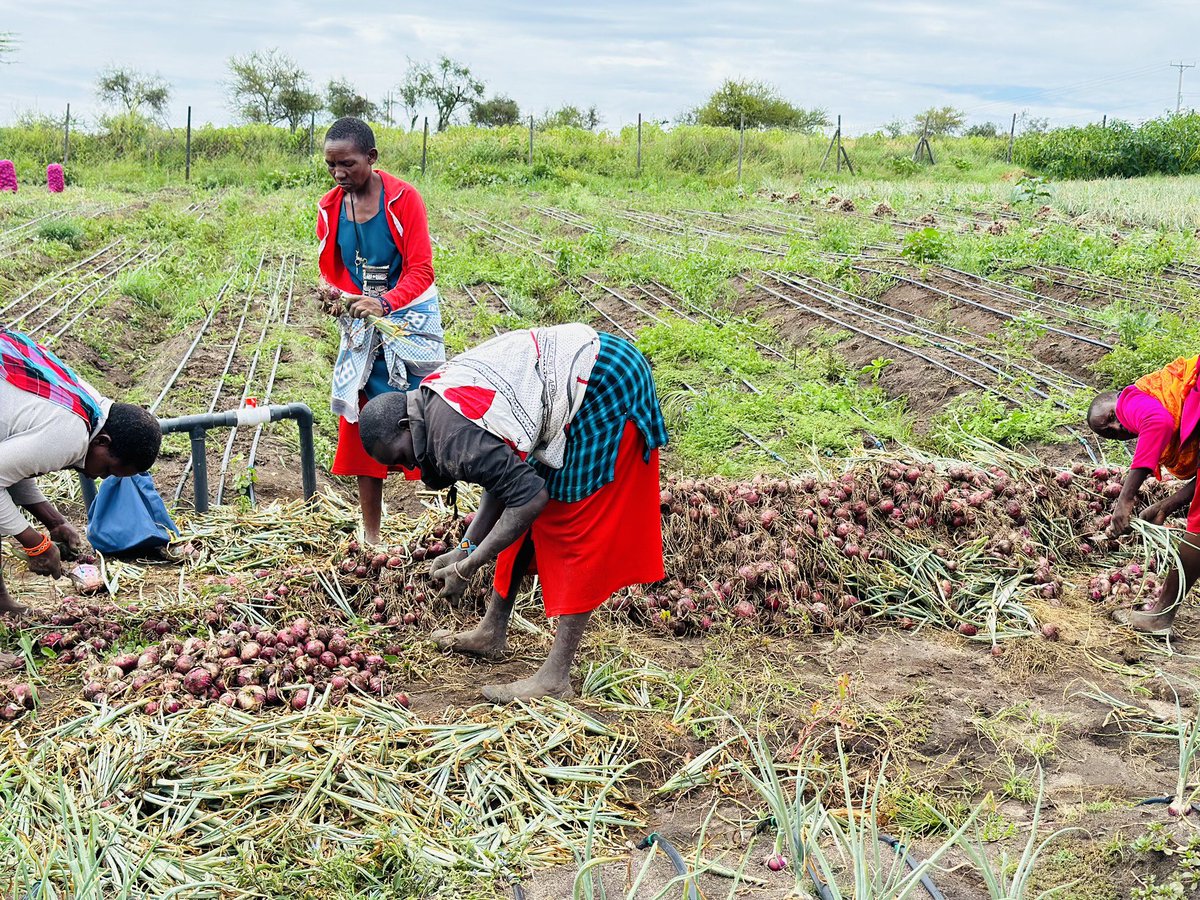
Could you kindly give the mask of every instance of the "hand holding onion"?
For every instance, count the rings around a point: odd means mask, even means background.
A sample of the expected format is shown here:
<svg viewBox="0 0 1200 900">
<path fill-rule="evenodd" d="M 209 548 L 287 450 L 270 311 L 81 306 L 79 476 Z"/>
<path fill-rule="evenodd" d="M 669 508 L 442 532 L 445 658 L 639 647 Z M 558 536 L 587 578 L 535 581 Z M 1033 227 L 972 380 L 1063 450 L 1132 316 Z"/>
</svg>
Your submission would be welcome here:
<svg viewBox="0 0 1200 900">
<path fill-rule="evenodd" d="M 1110 535 L 1114 537 L 1121 535 L 1128 530 L 1132 511 L 1132 502 L 1128 503 L 1118 501 L 1113 508 L 1112 516 L 1109 528 Z"/>
<path fill-rule="evenodd" d="M 429 572 L 431 578 L 440 581 L 445 579 L 445 570 L 449 569 L 462 560 L 466 558 L 466 552 L 457 548 L 455 548 L 438 556 L 430 563 Z"/>
<path fill-rule="evenodd" d="M 65 521 L 49 530 L 49 536 L 60 548 L 61 554 L 64 558 L 72 560 L 78 556 L 82 546 L 82 538 L 73 525 Z"/>
<path fill-rule="evenodd" d="M 46 551 L 38 555 L 28 557 L 28 566 L 30 571 L 36 574 L 45 575 L 57 579 L 62 577 L 62 559 L 57 545 L 52 542 Z"/>
<path fill-rule="evenodd" d="M 343 293 L 339 288 L 324 283 L 316 288 L 318 300 L 323 311 L 328 315 L 338 317 L 346 314 L 346 304 L 343 298 Z"/>
<path fill-rule="evenodd" d="M 441 567 L 436 573 L 431 573 L 431 578 L 445 582 L 438 596 L 455 603 L 466 590 L 469 585 L 469 579 L 461 575 L 456 563 Z"/>
<path fill-rule="evenodd" d="M 1167 509 L 1165 505 L 1161 503 L 1155 503 L 1143 511 L 1140 516 L 1143 521 L 1160 526 L 1165 523 L 1167 516 Z"/>
</svg>

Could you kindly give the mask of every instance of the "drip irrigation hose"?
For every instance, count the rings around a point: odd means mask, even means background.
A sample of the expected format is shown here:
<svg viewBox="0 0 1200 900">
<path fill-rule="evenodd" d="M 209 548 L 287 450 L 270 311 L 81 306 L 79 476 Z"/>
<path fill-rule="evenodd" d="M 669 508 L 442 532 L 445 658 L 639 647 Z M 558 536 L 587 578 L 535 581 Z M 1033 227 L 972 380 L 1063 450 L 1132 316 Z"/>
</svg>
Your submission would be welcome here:
<svg viewBox="0 0 1200 900">
<path fill-rule="evenodd" d="M 879 831 L 878 839 L 892 848 L 895 853 L 900 856 L 911 871 L 916 872 L 921 864 L 908 851 L 904 844 L 899 839 Z M 921 875 L 920 881 L 921 885 L 932 900 L 946 900 L 945 896 L 936 886 L 929 875 Z"/>
<path fill-rule="evenodd" d="M 590 307 L 599 315 L 631 341 L 636 341 L 636 336 L 586 296 L 573 285 L 568 282 L 569 286 L 575 291 L 582 301 Z M 734 431 L 752 443 L 771 458 L 780 463 L 790 473 L 787 460 L 768 447 L 761 441 L 742 429 L 734 427 Z M 484 228 L 478 228 L 480 232 L 491 235 L 499 240 L 530 252 L 549 262 L 553 262 L 549 257 L 530 247 L 524 247 L 498 233 L 488 231 Z M 698 397 L 700 393 L 687 383 L 683 383 L 682 387 Z M 504 302 L 496 290 L 488 285 L 495 295 Z M 609 291 L 620 300 L 625 300 L 619 294 Z M 521 229 L 511 228 L 521 233 Z M 631 305 L 640 310 L 635 303 Z M 658 321 L 662 321 L 654 317 Z"/>
<path fill-rule="evenodd" d="M 168 379 L 158 396 L 148 409 L 151 413 L 155 413 L 171 389 L 174 385 L 210 326 L 221 303 L 228 289 L 240 271 L 240 264 L 233 272 L 218 293 L 212 304 L 206 317 L 192 342 L 172 374 Z"/>
<path fill-rule="evenodd" d="M 929 343 L 936 348 L 987 370 L 1001 380 L 1014 377 L 999 368 L 976 357 L 949 346 L 945 342 L 968 346 L 953 338 L 895 317 L 865 309 L 864 304 L 856 297 L 849 301 L 843 300 L 825 288 L 824 283 L 818 281 L 819 287 L 813 287 L 811 278 L 795 279 L 782 276 L 775 273 L 767 273 L 768 277 L 783 285 L 792 287 L 841 311 L 869 321 L 878 321 L 905 336 L 929 339 Z M 1041 399 L 1050 399 L 1049 395 L 1037 388 L 1029 387 L 1028 391 Z M 1066 407 L 1059 400 L 1059 406 Z M 890 309 L 883 304 L 875 304 Z"/>
<path fill-rule="evenodd" d="M 1136 302 L 1124 293 L 1131 288 L 1143 294 L 1142 300 L 1148 298 L 1172 311 L 1179 311 L 1178 298 L 1169 296 L 1154 285 L 1144 280 L 1136 282 L 1124 282 L 1107 275 L 1088 273 L 1081 273 L 1059 266 L 1039 265 L 1029 267 L 1036 272 L 1045 274 L 1041 276 L 1042 280 L 1098 295 L 1102 294 L 1108 298 Z M 1096 285 L 1101 285 L 1105 288 L 1102 292 Z"/>
<path fill-rule="evenodd" d="M 645 850 L 656 844 L 661 847 L 668 857 L 677 875 L 685 878 L 688 900 L 701 900 L 700 895 L 695 886 L 694 877 L 689 877 L 686 864 L 678 850 L 665 838 L 656 832 L 651 832 L 636 845 L 636 849 Z"/>
<path fill-rule="evenodd" d="M 217 385 L 210 400 L 206 413 L 211 415 L 215 410 L 225 386 L 225 377 L 231 366 L 236 353 L 249 309 L 265 260 L 265 251 L 260 256 L 254 276 L 247 291 L 242 311 L 235 332 L 231 341 L 224 366 L 217 380 Z M 174 494 L 174 500 L 178 502 L 193 468 L 194 457 L 190 455 Z"/>
<path fill-rule="evenodd" d="M 927 317 L 912 313 L 871 298 L 858 295 L 835 286 L 828 286 L 818 280 L 807 276 L 789 275 L 786 280 L 791 282 L 800 281 L 805 284 L 815 280 L 824 287 L 837 292 L 831 296 L 845 295 L 858 305 L 875 307 L 900 315 L 899 319 L 889 316 L 885 318 L 916 329 L 920 332 L 1005 364 L 1009 367 L 1052 389 L 1062 389 L 1062 385 L 1043 375 L 1020 364 L 1005 360 L 995 352 L 928 327 L 938 324 Z M 1046 369 L 1059 378 L 1072 383 L 1074 387 L 1087 388 L 1086 384 L 1070 375 L 1045 364 Z M 990 369 L 981 359 L 967 355 L 966 357 Z M 1013 377 L 995 368 L 996 373 L 1009 377 Z M 855 266 L 860 271 L 876 271 Z M 884 276 L 891 273 L 876 273 Z M 1065 404 L 1058 404 L 1065 409 Z"/>
<path fill-rule="evenodd" d="M 0 247 L 6 249 L 19 243 L 24 236 L 18 236 L 19 233 L 31 228 L 38 223 L 59 218 L 65 215 L 68 210 L 59 210 L 47 213 L 0 232 L 0 241 L 4 241 Z M 11 237 L 11 241 L 5 240 Z"/>
<path fill-rule="evenodd" d="M 283 343 L 281 339 L 277 344 L 272 365 L 263 396 L 258 402 L 262 405 L 269 405 L 271 396 L 275 383 L 283 349 Z M 294 293 L 296 270 L 296 263 L 293 257 L 286 302 L 281 324 L 285 331 L 289 323 Z M 246 464 L 247 471 L 251 472 L 255 471 L 257 452 L 264 426 L 261 422 L 256 426 Z M 254 479 L 251 478 L 247 487 L 247 495 L 252 505 L 257 505 L 254 487 Z"/>
<path fill-rule="evenodd" d="M 723 320 L 655 280 L 651 280 L 651 285 L 708 320 L 719 328 L 742 325 L 733 320 Z M 548 207 L 532 207 L 534 211 L 553 219 L 581 228 L 591 233 L 595 233 L 597 229 L 585 220 L 571 217 L 564 212 Z M 635 288 L 672 312 L 690 322 L 697 323 L 695 319 L 671 303 L 646 289 L 643 285 L 637 284 Z M 735 328 L 739 333 L 751 341 L 760 351 L 787 362 L 787 356 L 777 349 L 758 340 L 742 328 Z M 670 255 L 678 257 L 680 255 L 669 248 L 657 248 Z M 633 237 L 625 232 L 617 232 L 625 239 Z"/>
<path fill-rule="evenodd" d="M 513 882 L 511 886 L 514 898 L 514 900 L 526 900 L 526 895 L 523 888 L 519 882 Z"/>
<path fill-rule="evenodd" d="M 1088 317 L 1093 311 L 1079 304 L 1069 304 L 986 277 L 963 271 L 947 265 L 941 264 L 934 268 L 938 276 L 951 283 L 961 287 L 975 288 L 997 299 L 1024 306 L 1035 311 L 1048 311 L 1062 321 L 1099 330 L 1100 326 L 1094 321 L 1088 321 Z M 1073 318 L 1054 312 L 1056 307 L 1064 307 L 1072 310 L 1085 318 Z M 880 261 L 903 264 L 903 260 L 888 259 Z"/>
<path fill-rule="evenodd" d="M 1171 805 L 1177 798 L 1173 796 L 1162 796 L 1160 797 L 1152 797 L 1141 800 L 1134 804 L 1134 807 L 1153 805 Z M 1192 802 L 1189 805 L 1189 811 L 1200 814 L 1200 803 Z"/>
<path fill-rule="evenodd" d="M 1019 316 L 980 302 L 947 291 L 898 273 L 881 271 L 864 266 L 854 265 L 854 270 L 893 278 L 904 283 L 916 286 L 948 299 L 981 309 L 999 317 L 1013 321 L 1019 320 Z M 1064 337 L 1108 350 L 1113 349 L 1111 344 L 1047 324 L 1042 326 L 1046 330 Z M 1061 320 L 1067 321 L 1066 318 L 1047 309 L 1050 314 Z M 954 279 L 945 279 L 966 287 Z M 1029 307 L 1036 311 L 1038 307 Z M 1078 322 L 1074 324 L 1086 324 Z"/>
<path fill-rule="evenodd" d="M 117 247 L 121 241 L 117 240 L 102 248 L 90 256 L 73 264 L 62 270 L 47 277 L 8 303 L 0 309 L 0 317 L 6 314 L 17 304 L 38 292 L 41 288 L 53 282 L 59 281 L 68 274 L 92 262 L 101 256 Z M 66 289 L 66 285 L 60 285 L 50 296 L 52 297 Z M 108 261 L 103 261 L 95 267 L 97 271 L 105 266 Z"/>
<path fill-rule="evenodd" d="M 279 271 L 269 307 L 266 312 L 244 382 L 243 389 L 238 404 L 239 408 L 244 407 L 251 391 L 253 382 L 261 357 L 266 335 L 272 323 L 272 319 L 278 314 L 283 275 L 286 265 L 286 260 L 281 258 Z M 223 502 L 225 485 L 237 432 L 237 425 L 230 430 L 222 457 L 215 503 L 220 506 Z"/>
<path fill-rule="evenodd" d="M 847 295 L 854 298 L 850 301 L 842 300 L 824 290 L 817 290 L 808 285 L 801 285 L 775 274 L 768 273 L 770 277 L 787 285 L 798 288 L 808 295 L 843 311 L 861 318 L 872 318 L 863 312 L 847 307 L 848 303 L 858 306 L 864 306 L 864 300 L 853 295 Z M 915 336 L 911 329 L 915 328 L 919 331 L 924 331 L 926 335 L 933 335 L 943 341 L 949 341 L 962 346 L 969 346 L 951 337 L 887 316 L 882 317 L 900 324 L 891 326 L 896 330 L 909 336 Z M 953 355 L 980 366 L 990 371 L 1000 378 L 1013 378 L 1000 369 L 974 356 L 957 351 L 950 347 L 935 343 L 938 348 Z M 594 232 L 595 228 L 585 221 L 568 213 L 550 208 L 534 208 L 539 212 L 581 228 Z M 984 390 L 991 390 L 988 386 L 952 368 L 906 348 L 898 348 L 924 359 Z M 1049 380 L 1021 366 L 1016 366 L 1017 369 L 1049 387 L 1058 387 Z M 1049 395 L 1036 388 L 1029 388 L 1030 392 L 1042 399 L 1050 399 Z M 882 340 L 869 333 L 846 325 L 851 330 L 873 339 Z M 784 297 L 788 301 L 817 315 L 822 315 L 809 307 L 799 305 L 793 299 Z M 894 309 L 876 301 L 865 301 L 895 312 Z M 1009 396 L 1001 394 L 1009 402 L 1019 405 L 1019 401 Z M 1065 408 L 1065 404 L 1061 401 L 1055 400 L 1056 405 Z M 760 284 L 758 286 L 772 293 L 776 293 Z M 743 280 L 749 282 L 745 277 L 738 275 Z M 896 347 L 895 343 L 887 345 Z M 993 353 L 986 354 L 994 357 Z M 517 232 L 522 230 L 514 228 Z"/>
<path fill-rule="evenodd" d="M 804 844 L 799 833 L 793 833 L 794 848 L 803 856 L 799 862 L 812 879 L 819 900 L 835 900 L 833 892 L 820 876 L 804 849 Z M 772 815 L 759 821 L 754 830 L 753 835 L 759 835 L 773 829 L 778 832 L 778 824 L 776 818 Z"/>
<path fill-rule="evenodd" d="M 37 328 L 50 322 L 65 309 L 92 290 L 102 285 L 145 252 L 145 249 L 135 252 L 122 249 L 121 256 L 103 261 L 95 269 L 84 274 L 94 276 L 94 280 L 86 282 L 73 294 L 68 298 L 65 305 L 60 307 L 56 312 L 42 322 Z M 20 325 L 29 317 L 55 299 L 65 291 L 78 285 L 74 283 L 60 287 L 43 297 L 40 301 L 10 321 L 12 325 Z M 117 266 L 111 271 L 104 271 L 111 266 Z"/>
<path fill-rule="evenodd" d="M 489 291 L 501 304 L 509 315 L 519 317 L 517 312 L 503 295 L 490 283 L 486 283 L 485 286 Z"/>
<path fill-rule="evenodd" d="M 70 320 L 50 337 L 55 340 L 67 333 L 79 319 L 96 307 L 101 299 L 117 286 L 117 280 L 111 279 L 104 289 L 91 298 L 89 302 L 82 306 Z M 166 252 L 165 248 L 154 255 L 146 259 L 131 272 L 136 273 L 154 263 Z"/>
<path fill-rule="evenodd" d="M 147 247 L 119 260 L 111 261 L 117 265 L 112 271 L 102 273 L 92 281 L 86 284 L 69 297 L 63 305 L 59 306 L 48 316 L 36 325 L 22 329 L 28 334 L 33 335 L 73 308 L 77 300 L 98 289 L 103 288 L 99 293 L 84 303 L 82 309 L 72 322 L 95 305 L 97 301 L 111 290 L 116 284 L 116 276 L 140 258 L 147 252 Z M 53 292 L 14 320 L 14 323 L 22 323 L 33 313 L 46 306 L 60 292 Z M 133 271 L 138 271 L 157 257 L 144 261 Z M 97 268 L 97 272 L 109 264 Z"/>
<path fill-rule="evenodd" d="M 914 356 L 967 382 L 987 392 L 994 392 L 1000 397 L 1015 405 L 1019 405 L 1019 401 L 978 380 L 918 351 L 854 326 L 834 316 L 816 309 L 795 299 L 772 289 L 768 285 L 754 281 L 746 276 L 738 275 L 740 279 L 802 310 L 862 336 L 904 353 Z"/>
<path fill-rule="evenodd" d="M 476 305 L 478 308 L 482 309 L 486 312 L 491 312 L 487 305 L 480 300 L 471 290 L 469 286 L 464 283 L 460 285 L 464 291 Z M 500 336 L 502 333 L 497 326 L 493 325 L 492 329 L 494 336 Z"/>
</svg>

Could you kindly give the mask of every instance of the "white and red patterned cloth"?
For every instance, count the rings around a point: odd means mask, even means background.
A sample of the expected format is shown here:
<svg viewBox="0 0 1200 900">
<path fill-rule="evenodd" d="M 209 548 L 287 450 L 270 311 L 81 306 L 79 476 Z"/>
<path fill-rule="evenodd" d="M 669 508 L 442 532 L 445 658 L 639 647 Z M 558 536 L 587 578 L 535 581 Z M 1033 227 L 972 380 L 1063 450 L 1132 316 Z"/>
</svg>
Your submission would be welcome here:
<svg viewBox="0 0 1200 900">
<path fill-rule="evenodd" d="M 515 448 L 554 469 L 563 467 L 567 441 L 567 428 L 583 402 L 587 385 L 601 345 L 596 330 L 579 323 L 505 333 L 453 358 L 423 380 L 421 387 L 433 390 L 454 410 Z"/>
</svg>

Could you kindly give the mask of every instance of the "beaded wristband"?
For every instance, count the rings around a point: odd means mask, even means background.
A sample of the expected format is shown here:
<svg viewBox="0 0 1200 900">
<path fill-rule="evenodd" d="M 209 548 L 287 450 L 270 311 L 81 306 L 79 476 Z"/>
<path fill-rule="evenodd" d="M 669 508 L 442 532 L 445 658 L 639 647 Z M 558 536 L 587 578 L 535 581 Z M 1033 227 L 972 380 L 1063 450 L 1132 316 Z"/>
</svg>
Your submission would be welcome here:
<svg viewBox="0 0 1200 900">
<path fill-rule="evenodd" d="M 464 537 L 458 544 L 457 549 L 465 551 L 468 556 L 477 549 L 477 544 Z"/>
<path fill-rule="evenodd" d="M 42 555 L 48 551 L 52 545 L 52 541 L 48 535 L 43 535 L 41 541 L 34 547 L 24 549 L 28 557 L 33 557 Z"/>
</svg>

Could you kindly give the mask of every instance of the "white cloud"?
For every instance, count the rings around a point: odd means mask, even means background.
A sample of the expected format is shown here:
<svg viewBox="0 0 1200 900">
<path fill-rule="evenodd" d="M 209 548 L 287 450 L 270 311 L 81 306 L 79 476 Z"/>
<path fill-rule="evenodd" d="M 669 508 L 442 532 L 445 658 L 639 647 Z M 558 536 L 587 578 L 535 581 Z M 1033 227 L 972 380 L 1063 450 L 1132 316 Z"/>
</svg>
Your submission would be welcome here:
<svg viewBox="0 0 1200 900">
<path fill-rule="evenodd" d="M 977 119 L 1005 120 L 1022 107 L 1054 119 L 1083 121 L 1110 112 L 1135 119 L 1174 107 L 1176 74 L 1166 63 L 1191 49 L 1190 37 L 1200 32 L 1200 5 L 1186 0 L 1095 0 L 1087 5 L 1071 0 L 849 0 L 834 4 L 805 0 L 746 0 L 734 5 L 714 0 L 613 0 L 605 5 L 453 0 L 415 12 L 397 12 L 394 4 L 368 0 L 343 8 L 306 0 L 197 0 L 185 6 L 151 1 L 0 0 L 0 21 L 20 34 L 22 45 L 14 64 L 0 68 L 0 122 L 31 106 L 58 113 L 70 101 L 74 113 L 97 114 L 92 88 L 97 69 L 112 62 L 159 72 L 174 85 L 173 120 L 191 103 L 196 121 L 228 121 L 223 85 L 229 55 L 277 46 L 303 64 L 320 86 L 332 77 L 346 77 L 373 98 L 380 98 L 402 78 L 409 58 L 431 60 L 444 53 L 468 64 L 490 87 L 535 112 L 564 103 L 599 107 L 608 128 L 637 118 L 670 116 L 699 103 L 727 76 L 768 80 L 796 102 L 842 114 L 853 133 L 936 103 L 964 107 Z M 1185 91 L 1197 96 L 1200 74 L 1189 71 Z M 1020 97 L 1030 85 L 1048 89 L 1033 98 Z"/>
</svg>

